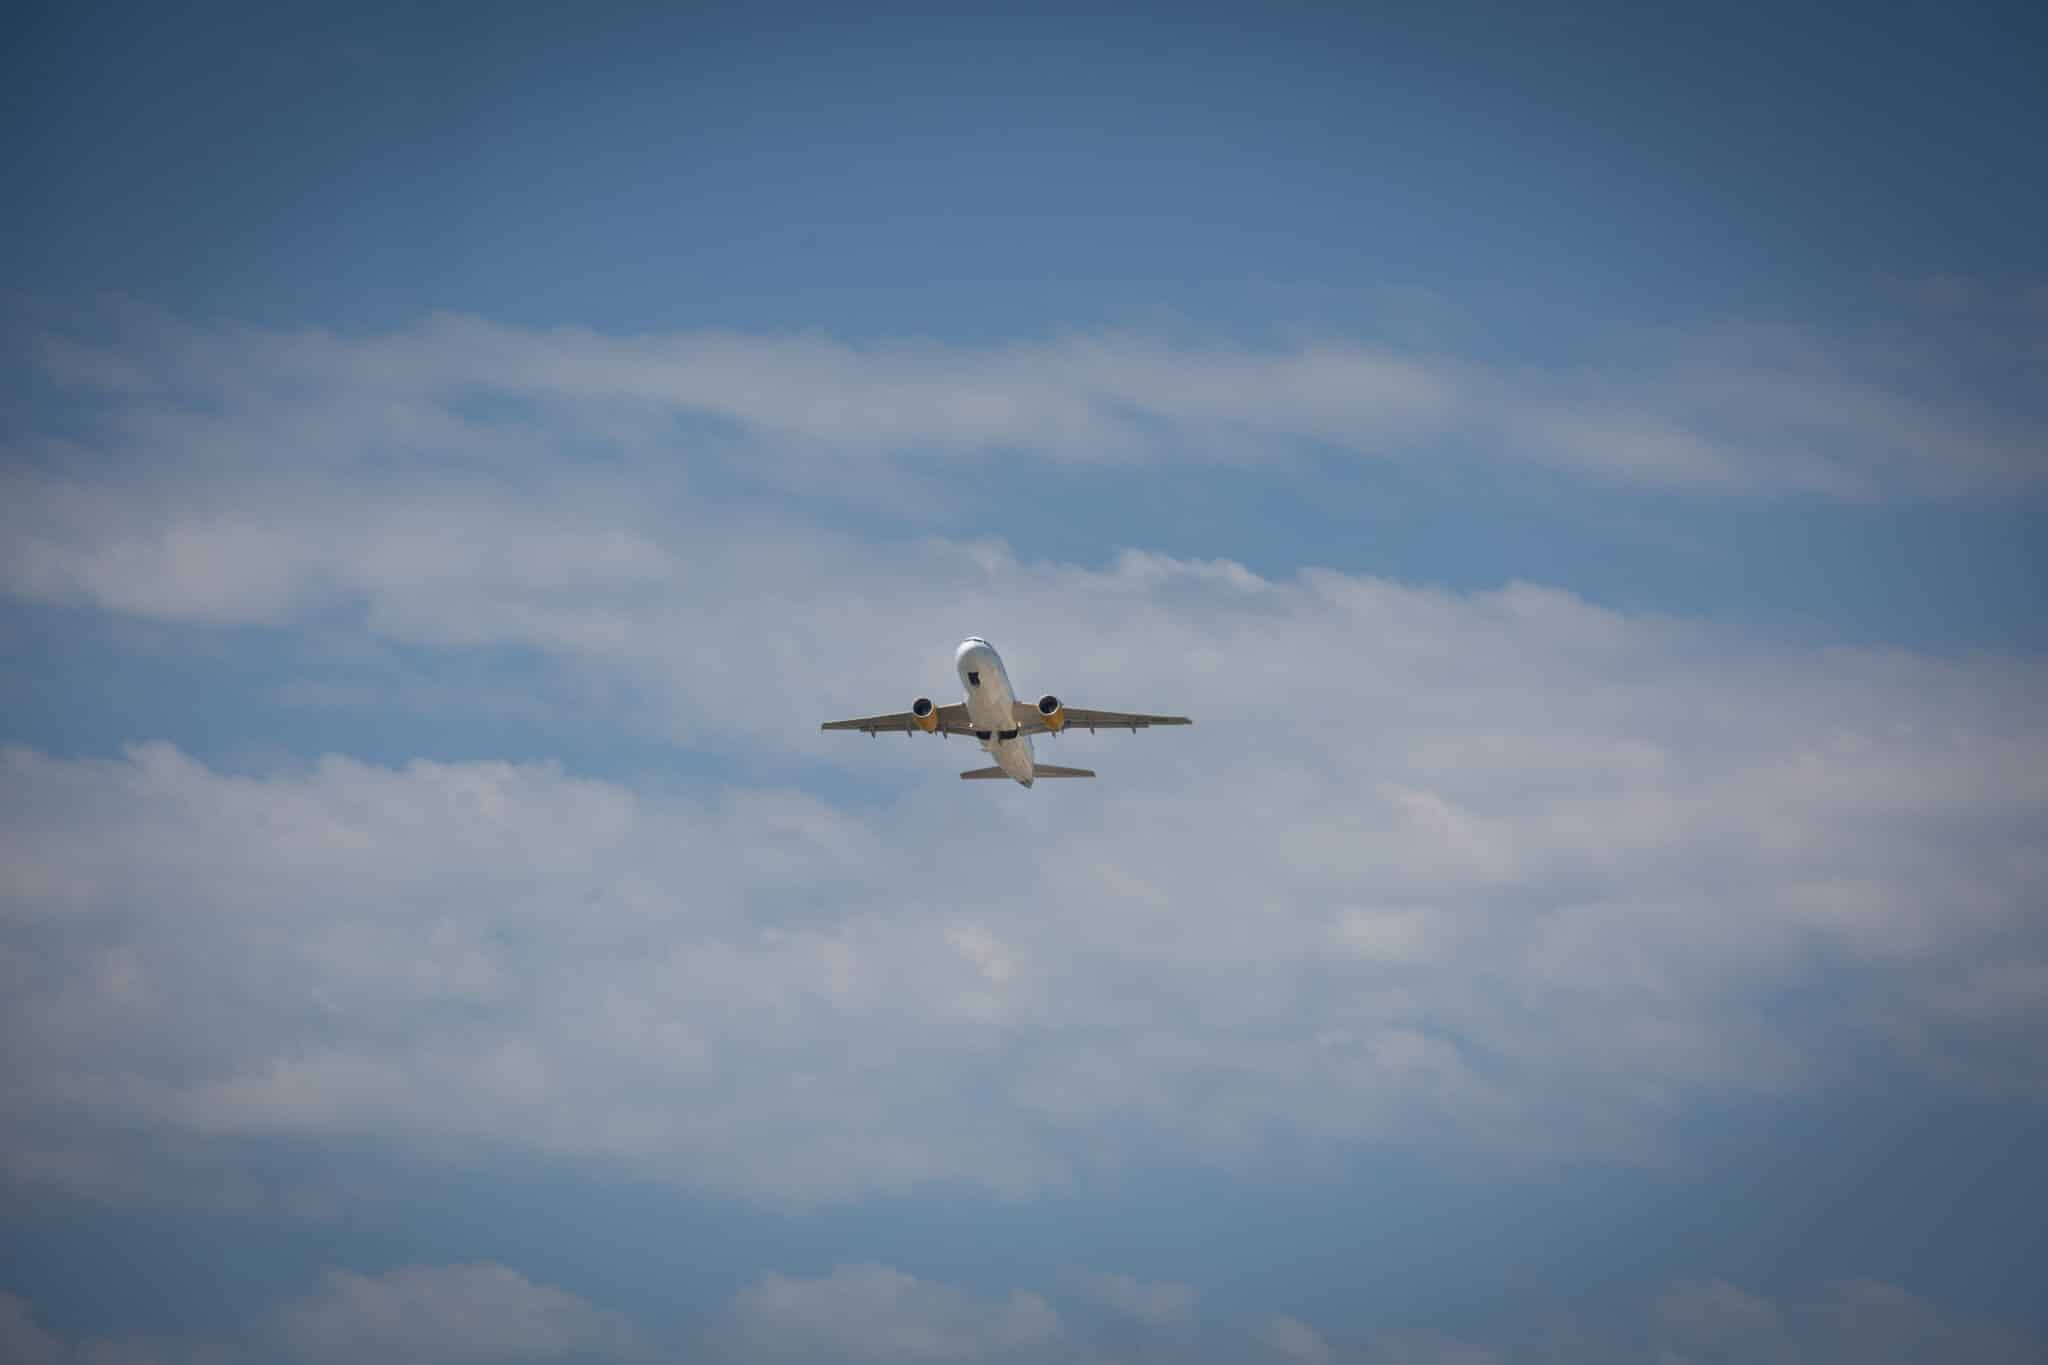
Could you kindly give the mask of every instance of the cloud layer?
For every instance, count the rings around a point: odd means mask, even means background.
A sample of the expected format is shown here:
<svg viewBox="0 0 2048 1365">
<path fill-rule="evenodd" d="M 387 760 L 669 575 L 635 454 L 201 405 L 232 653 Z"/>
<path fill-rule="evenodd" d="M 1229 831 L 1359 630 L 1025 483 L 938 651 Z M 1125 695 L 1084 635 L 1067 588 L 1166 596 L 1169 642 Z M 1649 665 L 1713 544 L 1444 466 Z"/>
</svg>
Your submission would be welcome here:
<svg viewBox="0 0 2048 1365">
<path fill-rule="evenodd" d="M 1887 378 L 1912 359 L 1879 346 L 1803 349 L 1782 332 L 1652 357 L 1632 370 L 1534 373 L 1345 341 L 1260 350 L 1103 336 L 991 349 L 694 335 L 625 339 L 442 319 L 376 338 L 135 324 L 112 346 L 42 345 L 41 363 L 91 407 L 16 441 L 0 481 L 0 585 L 89 633 L 151 622 L 166 652 L 200 651 L 226 708 L 256 701 L 307 717 L 451 722 L 485 709 L 600 735 L 635 758 L 599 772 L 553 762 L 371 760 L 303 749 L 230 760 L 163 733 L 0 750 L 0 1159 L 13 1190 L 320 1214 L 354 1198 L 346 1168 L 317 1189 L 253 1185 L 236 1156 L 256 1143 L 468 1164 L 508 1152 L 781 1207 L 905 1192 L 1112 1191 L 1137 1168 L 1266 1175 L 1308 1155 L 1404 1147 L 1446 1166 L 1685 1159 L 1686 1118 L 1718 1103 L 1894 1087 L 2029 1109 L 2047 1100 L 2036 1047 L 2048 1026 L 2048 661 L 1821 647 L 1595 604 L 1527 582 L 1464 594 L 1312 568 L 1280 575 L 1129 549 L 1095 565 L 1021 557 L 1003 543 L 828 533 L 780 499 L 971 496 L 991 475 L 1082 479 L 1103 462 L 1259 461 L 1330 446 L 1380 459 L 1505 458 L 1655 487 L 1877 495 L 2025 488 L 2037 479 L 2035 428 Z M 1023 1360 L 1191 1341 L 1211 1326 L 1196 1285 L 1095 1270 L 1020 1289 L 945 1284 L 854 1257 L 834 1270 L 766 1271 L 734 1301 L 716 1340 L 743 1356 Z M 271 1347 L 307 1359 L 503 1356 L 511 1337 L 598 1359 L 642 1345 L 609 1311 L 495 1265 L 333 1272 L 273 1314 Z M 1022 690 L 1194 715 L 1190 732 L 1048 740 L 1042 756 L 1103 772 L 1061 791 L 963 790 L 966 745 L 819 735 L 817 721 L 943 694 L 954 640 L 995 635 Z M 2011 1346 L 1882 1286 L 1840 1287 L 1799 1305 L 1694 1281 L 1597 1333 L 1682 1360 L 1826 1358 L 1870 1320 L 1961 1360 Z M 1358 1333 L 1281 1303 L 1231 1325 L 1234 1359 L 1535 1359 L 1517 1342 Z M 0 1325 L 54 1360 L 130 1347 L 58 1342 L 15 1307 Z"/>
<path fill-rule="evenodd" d="M 1462 597 L 1321 572 L 1266 582 L 1235 568 L 1129 556 L 1109 572 L 1020 564 L 972 546 L 794 564 L 750 599 L 779 624 L 768 641 L 719 621 L 727 593 L 647 603 L 620 645 L 578 654 L 576 628 L 532 640 L 661 695 L 667 732 L 723 747 L 777 749 L 816 766 L 822 785 L 642 786 L 496 762 L 381 767 L 332 756 L 310 766 L 235 776 L 156 743 L 108 760 L 7 753 L 0 836 L 7 857 L 8 1053 L 16 1169 L 40 1169 L 32 1132 L 111 1123 L 211 1136 L 339 1134 L 420 1143 L 470 1137 L 623 1160 L 689 1186 L 801 1199 L 958 1180 L 1013 1193 L 1064 1184 L 1144 1151 L 1198 1161 L 1255 1162 L 1271 1138 L 1445 1144 L 1480 1151 L 1657 1159 L 1667 1122 L 1697 1100 L 1825 1090 L 1874 1069 L 1983 1095 L 2039 1101 L 2031 1050 L 2048 1006 L 2039 920 L 2048 764 L 2039 663 L 1786 648 L 1720 629 L 1621 615 L 1532 587 Z M 1047 746 L 1104 771 L 1092 789 L 961 800 L 950 774 L 973 758 L 961 745 L 817 735 L 822 710 L 865 711 L 931 686 L 910 663 L 945 650 L 928 622 L 878 614 L 937 566 L 968 600 L 1000 601 L 1018 681 L 1090 703 L 1159 705 L 1197 716 L 1186 735 L 1066 738 Z M 993 819 L 1012 850 L 993 878 L 984 846 Z M 824 691 L 808 660 L 845 661 Z"/>
</svg>

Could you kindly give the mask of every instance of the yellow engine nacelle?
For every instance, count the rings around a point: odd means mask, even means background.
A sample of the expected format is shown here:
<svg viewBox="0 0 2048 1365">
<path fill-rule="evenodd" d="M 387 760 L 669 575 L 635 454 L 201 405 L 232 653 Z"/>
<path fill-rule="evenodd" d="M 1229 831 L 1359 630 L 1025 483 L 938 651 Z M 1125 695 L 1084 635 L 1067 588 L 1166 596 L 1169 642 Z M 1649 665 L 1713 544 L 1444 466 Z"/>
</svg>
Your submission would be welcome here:
<svg viewBox="0 0 2048 1365">
<path fill-rule="evenodd" d="M 1055 695 L 1047 694 L 1040 699 L 1037 705 L 1038 711 L 1048 731 L 1052 733 L 1059 733 L 1063 728 L 1067 719 L 1061 702 Z"/>
<path fill-rule="evenodd" d="M 921 698 L 915 700 L 911 708 L 911 715 L 918 726 L 926 733 L 936 732 L 938 721 L 933 702 L 928 698 Z"/>
</svg>

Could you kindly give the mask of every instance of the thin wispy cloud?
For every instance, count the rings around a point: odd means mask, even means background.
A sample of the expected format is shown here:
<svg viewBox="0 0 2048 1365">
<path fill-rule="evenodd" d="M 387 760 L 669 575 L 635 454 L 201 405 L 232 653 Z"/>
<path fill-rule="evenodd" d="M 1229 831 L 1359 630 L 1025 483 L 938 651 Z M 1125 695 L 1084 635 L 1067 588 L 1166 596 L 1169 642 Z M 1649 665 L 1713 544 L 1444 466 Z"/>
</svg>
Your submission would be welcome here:
<svg viewBox="0 0 2048 1365">
<path fill-rule="evenodd" d="M 878 1263 L 846 1264 L 814 1276 L 764 1272 L 685 1337 L 656 1346 L 644 1326 L 555 1285 L 539 1283 L 499 1263 L 408 1266 L 370 1275 L 329 1266 L 303 1292 L 264 1306 L 238 1333 L 206 1344 L 170 1338 L 68 1339 L 38 1322 L 34 1304 L 0 1295 L 0 1349 L 24 1365 L 229 1365 L 267 1359 L 290 1365 L 370 1365 L 374 1362 L 553 1361 L 614 1365 L 683 1359 L 712 1362 L 800 1360 L 825 1365 L 881 1361 L 1008 1362 L 1167 1360 L 1356 1361 L 1363 1365 L 1541 1365 L 1570 1360 L 1586 1365 L 1623 1365 L 1644 1360 L 1769 1365 L 1845 1365 L 1940 1360 L 1961 1365 L 2019 1365 L 2039 1358 L 2040 1340 L 1875 1280 L 1837 1280 L 1772 1300 L 1727 1281 L 1679 1279 L 1608 1307 L 1536 1311 L 1530 1321 L 1506 1323 L 1513 1340 L 1412 1331 L 1370 1331 L 1336 1339 L 1291 1313 L 1272 1313 L 1248 1333 L 1196 1344 L 1155 1324 L 1109 1330 L 1065 1317 L 1081 1300 L 1019 1288 L 990 1294 Z"/>
<path fill-rule="evenodd" d="M 1089 1271 L 1076 1273 L 1072 1282 L 1079 1292 L 1121 1315 L 1154 1326 L 1187 1324 L 1194 1316 L 1198 1294 L 1192 1285 L 1170 1281 L 1143 1281 L 1129 1275 L 1104 1272 Z"/>
<path fill-rule="evenodd" d="M 348 1365 L 375 1360 L 398 1365 L 466 1361 L 654 1361 L 661 1357 L 647 1349 L 624 1319 L 556 1287 L 537 1284 L 501 1264 L 403 1267 L 374 1277 L 333 1268 L 323 1271 L 316 1289 L 277 1307 L 275 1336 L 290 1359 L 310 1365 Z"/>
<path fill-rule="evenodd" d="M 1060 1317 L 1043 1296 L 1022 1289 L 996 1300 L 983 1299 L 946 1284 L 926 1281 L 884 1265 L 842 1266 L 819 1278 L 804 1278 L 770 1274 L 743 1290 L 733 1306 L 751 1358 L 768 1360 L 919 1361 L 970 1362 L 1011 1358 L 1024 1351 L 1036 1360 L 1063 1335 Z"/>
<path fill-rule="evenodd" d="M 527 329 L 464 316 L 436 316 L 396 332 L 362 335 L 197 325 L 142 314 L 104 343 L 45 333 L 30 348 L 47 379 L 116 402 L 106 444 L 181 453 L 202 468 L 289 458 L 301 471 L 432 454 L 456 467 L 502 472 L 542 439 L 652 462 L 680 457 L 783 461 L 912 460 L 911 473 L 945 482 L 965 459 L 977 479 L 1028 477 L 1013 461 L 1040 459 L 1054 477 L 1079 477 L 1100 464 L 1259 466 L 1329 449 L 1378 460 L 1553 470 L 1608 486 L 1739 495 L 1810 493 L 1833 497 L 1986 494 L 2035 486 L 2048 471 L 2048 416 L 2012 387 L 1999 405 L 1957 372 L 1954 337 L 1917 337 L 1906 319 L 1875 337 L 1812 328 L 1720 326 L 1624 337 L 1567 365 L 1540 368 L 1333 336 L 1260 347 L 1124 333 L 1086 333 L 982 347 L 913 340 L 840 341 L 825 335 L 708 333 L 614 336 L 581 328 Z M 2004 324 L 1977 337 L 1969 349 L 2010 363 L 2028 349 Z"/>
<path fill-rule="evenodd" d="M 1318 1332 L 1300 1319 L 1281 1314 L 1270 1321 L 1263 1335 L 1264 1344 L 1279 1358 L 1308 1365 L 1325 1365 L 1331 1358 L 1329 1347 Z"/>
</svg>

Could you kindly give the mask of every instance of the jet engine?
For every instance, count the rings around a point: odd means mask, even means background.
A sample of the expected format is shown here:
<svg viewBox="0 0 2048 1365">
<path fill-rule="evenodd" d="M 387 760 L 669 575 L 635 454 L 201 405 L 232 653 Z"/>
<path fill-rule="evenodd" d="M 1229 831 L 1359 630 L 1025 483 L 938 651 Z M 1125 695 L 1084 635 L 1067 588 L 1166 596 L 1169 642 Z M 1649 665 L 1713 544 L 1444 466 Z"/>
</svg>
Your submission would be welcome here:
<svg viewBox="0 0 2048 1365">
<path fill-rule="evenodd" d="M 1061 701 L 1054 695 L 1048 693 L 1038 701 L 1037 708 L 1049 732 L 1056 733 L 1062 730 L 1067 720 Z"/>
<path fill-rule="evenodd" d="M 921 697 L 914 701 L 911 707 L 911 715 L 922 730 L 927 733 L 932 733 L 937 729 L 938 721 L 933 703 L 929 698 Z"/>
</svg>

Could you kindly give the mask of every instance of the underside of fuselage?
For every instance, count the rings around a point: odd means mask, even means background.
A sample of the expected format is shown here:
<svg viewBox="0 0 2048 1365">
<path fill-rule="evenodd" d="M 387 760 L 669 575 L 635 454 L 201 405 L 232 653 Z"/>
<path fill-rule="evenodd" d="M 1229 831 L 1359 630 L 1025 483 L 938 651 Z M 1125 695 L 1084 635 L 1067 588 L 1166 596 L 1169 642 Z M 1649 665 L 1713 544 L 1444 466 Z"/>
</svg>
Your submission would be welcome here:
<svg viewBox="0 0 2048 1365">
<path fill-rule="evenodd" d="M 965 706 L 979 741 L 1002 773 L 1028 788 L 1034 784 L 1036 763 L 1031 737 L 1018 734 L 1015 712 L 1015 696 L 1005 668 L 995 649 L 980 637 L 969 637 L 956 650 L 956 670 L 962 686 Z"/>
</svg>

